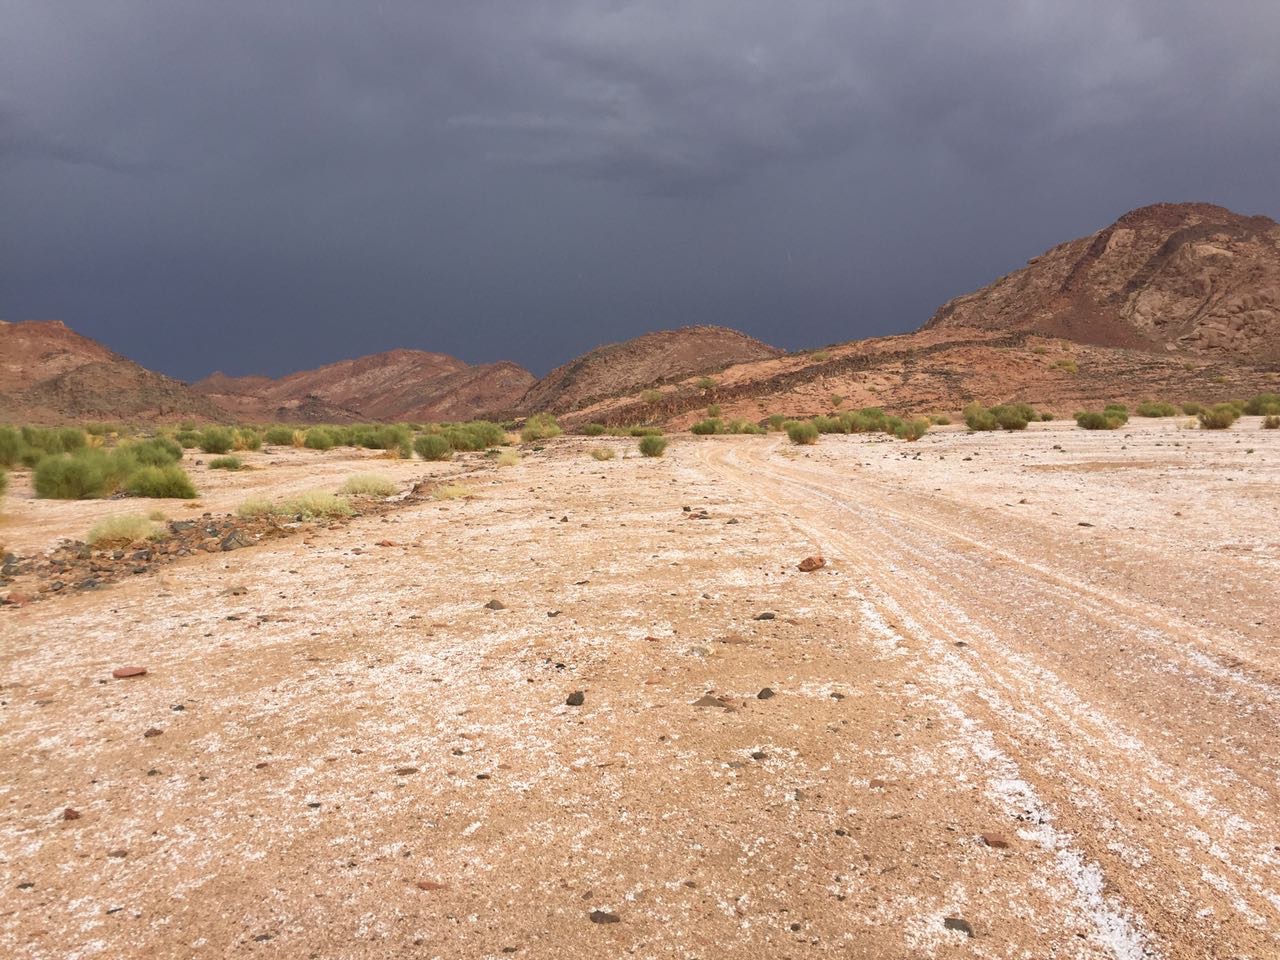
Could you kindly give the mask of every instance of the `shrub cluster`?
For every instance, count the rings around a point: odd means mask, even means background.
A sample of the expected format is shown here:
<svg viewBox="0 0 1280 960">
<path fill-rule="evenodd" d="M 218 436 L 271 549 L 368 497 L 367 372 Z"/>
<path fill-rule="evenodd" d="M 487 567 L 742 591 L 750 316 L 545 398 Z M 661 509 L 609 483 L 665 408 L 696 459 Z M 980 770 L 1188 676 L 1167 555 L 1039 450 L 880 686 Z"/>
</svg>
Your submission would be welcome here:
<svg viewBox="0 0 1280 960">
<path fill-rule="evenodd" d="M 237 456 L 229 455 L 214 458 L 209 463 L 209 468 L 214 469 L 232 471 L 238 471 L 243 469 L 243 461 Z"/>
<path fill-rule="evenodd" d="M 1172 404 L 1167 402 L 1158 402 L 1152 400 L 1139 404 L 1135 410 L 1136 414 L 1141 417 L 1152 418 L 1163 418 L 1177 416 L 1180 410 Z"/>
<path fill-rule="evenodd" d="M 977 403 L 972 403 L 965 407 L 963 414 L 967 427 L 973 431 L 993 431 L 998 429 L 1010 431 L 1025 429 L 1028 424 L 1043 418 L 1030 404 L 1014 402 L 987 408 Z"/>
<path fill-rule="evenodd" d="M 521 432 L 521 439 L 526 443 L 549 439 L 560 436 L 562 432 L 553 415 L 549 413 L 537 413 L 528 418 Z"/>
<path fill-rule="evenodd" d="M 189 479 L 178 463 L 183 451 L 177 444 L 164 438 L 155 438 L 119 446 L 109 451 L 93 447 L 85 447 L 69 453 L 50 454 L 39 460 L 33 471 L 33 484 L 37 497 L 52 499 L 89 499 L 107 497 L 122 490 L 135 496 L 192 498 L 197 495 Z"/>
<path fill-rule="evenodd" d="M 1280 416 L 1280 394 L 1272 393 L 1263 393 L 1255 396 L 1244 405 L 1243 412 L 1249 415 L 1274 416 Z"/>
<path fill-rule="evenodd" d="M 1268 415 L 1263 419 L 1262 426 L 1263 429 L 1280 429 L 1280 415 Z M 0 493 L 3 493 L 2 488 L 0 488 Z"/>
<path fill-rule="evenodd" d="M 1240 409 L 1233 403 L 1219 403 L 1210 408 L 1201 410 L 1197 415 L 1201 429 L 1229 429 L 1240 416 Z"/>
<path fill-rule="evenodd" d="M 647 435 L 640 438 L 639 445 L 639 450 L 642 455 L 646 457 L 662 457 L 667 446 L 667 442 L 666 438 L 659 435 Z"/>
<path fill-rule="evenodd" d="M 1079 427 L 1088 430 L 1114 430 L 1127 423 L 1128 419 L 1128 412 L 1125 406 L 1118 404 L 1109 404 L 1101 411 L 1083 411 L 1075 413 L 1075 419 Z"/>
<path fill-rule="evenodd" d="M 356 474 L 347 478 L 337 492 L 341 495 L 359 495 L 383 498 L 395 495 L 399 490 L 398 484 L 389 478 L 372 474 Z"/>
</svg>

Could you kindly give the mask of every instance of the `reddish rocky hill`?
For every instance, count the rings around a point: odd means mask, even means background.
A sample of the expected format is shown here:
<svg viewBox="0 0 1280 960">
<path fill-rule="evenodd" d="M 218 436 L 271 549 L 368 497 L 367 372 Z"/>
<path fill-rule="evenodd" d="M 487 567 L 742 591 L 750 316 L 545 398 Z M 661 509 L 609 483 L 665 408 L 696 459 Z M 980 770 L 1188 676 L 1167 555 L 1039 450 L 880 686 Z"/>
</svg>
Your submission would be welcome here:
<svg viewBox="0 0 1280 960">
<path fill-rule="evenodd" d="M 194 384 L 193 388 L 238 418 L 249 420 L 284 420 L 302 422 L 341 422 L 361 420 L 469 419 L 491 411 L 510 408 L 535 380 L 533 376 L 514 363 L 504 362 L 473 366 L 448 355 L 415 350 L 399 349 L 291 374 L 277 380 L 259 376 L 230 377 L 218 372 Z"/>
<path fill-rule="evenodd" d="M 716 372 L 734 364 L 780 356 L 783 352 L 733 329 L 716 326 L 693 326 L 672 330 L 654 332 L 620 343 L 602 346 L 559 367 L 534 385 L 518 404 L 526 412 L 548 411 L 562 413 L 589 405 L 602 399 Z"/>
<path fill-rule="evenodd" d="M 1098 233 L 1062 244 L 1028 262 L 1027 266 L 976 292 L 952 300 L 938 310 L 925 327 L 983 327 L 1007 331 L 1026 330 L 1085 343 L 1258 362 L 1280 360 L 1280 225 L 1265 216 L 1246 217 L 1212 204 L 1185 203 L 1148 206 L 1130 212 Z"/>
<path fill-rule="evenodd" d="M 184 383 L 147 369 L 115 353 L 94 340 L 75 333 L 59 321 L 0 322 L 0 422 L 55 423 L 73 421 L 112 420 L 141 421 L 164 419 L 226 419 L 224 412 Z"/>
</svg>

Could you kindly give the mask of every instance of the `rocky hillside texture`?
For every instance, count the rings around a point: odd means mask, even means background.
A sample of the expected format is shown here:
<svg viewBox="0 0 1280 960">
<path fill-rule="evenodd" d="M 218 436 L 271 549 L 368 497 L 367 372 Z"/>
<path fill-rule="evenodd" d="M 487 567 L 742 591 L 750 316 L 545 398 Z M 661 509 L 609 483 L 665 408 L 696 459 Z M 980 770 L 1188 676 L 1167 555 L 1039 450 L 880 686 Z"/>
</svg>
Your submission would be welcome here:
<svg viewBox="0 0 1280 960">
<path fill-rule="evenodd" d="M 1026 330 L 1087 343 L 1244 360 L 1250 362 L 1280 360 L 1280 225 L 1265 216 L 1246 217 L 1210 204 L 1157 204 L 1128 212 L 1112 225 L 1092 235 L 1065 243 L 1028 262 L 1027 266 L 974 293 L 954 299 L 940 308 L 925 327 L 983 327 L 1009 331 Z"/>
<path fill-rule="evenodd" d="M 67 421 L 184 419 L 225 420 L 224 412 L 183 383 L 147 369 L 115 353 L 95 341 L 74 332 L 59 321 L 0 322 L 0 422 L 58 423 Z"/>
<path fill-rule="evenodd" d="M 780 356 L 783 352 L 733 329 L 716 326 L 693 326 L 647 334 L 621 343 L 602 346 L 557 368 L 533 386 L 518 404 L 521 411 L 565 413 L 611 397 L 718 372 L 731 365 Z"/>
<path fill-rule="evenodd" d="M 236 417 L 248 420 L 282 420 L 294 422 L 347 422 L 357 420 L 413 420 L 470 419 L 488 412 L 510 408 L 536 379 L 517 364 L 506 362 L 472 366 L 452 356 L 415 350 L 399 349 L 291 374 L 277 380 L 259 376 L 230 377 L 218 372 L 196 383 L 193 388 Z"/>
</svg>

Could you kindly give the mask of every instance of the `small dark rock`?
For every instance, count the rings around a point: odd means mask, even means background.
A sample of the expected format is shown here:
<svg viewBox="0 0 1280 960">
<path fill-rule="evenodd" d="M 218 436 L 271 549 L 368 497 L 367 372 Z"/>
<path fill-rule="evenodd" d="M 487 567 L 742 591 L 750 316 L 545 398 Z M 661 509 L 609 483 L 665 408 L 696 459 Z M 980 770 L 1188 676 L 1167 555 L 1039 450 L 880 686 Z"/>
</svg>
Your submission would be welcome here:
<svg viewBox="0 0 1280 960">
<path fill-rule="evenodd" d="M 974 932 L 970 923 L 962 918 L 956 917 L 948 917 L 944 919 L 944 927 L 949 930 L 962 932 L 970 937 L 974 937 Z"/>
<path fill-rule="evenodd" d="M 590 922 L 597 924 L 611 924 L 620 922 L 620 917 L 613 913 L 601 910 L 593 910 L 589 915 Z"/>
<path fill-rule="evenodd" d="M 585 695 L 583 691 L 573 691 L 566 699 L 565 703 L 569 706 L 580 706 L 584 704 L 585 699 Z"/>
<path fill-rule="evenodd" d="M 757 693 L 757 698 L 761 700 L 765 700 L 773 698 L 776 694 L 771 688 L 765 687 Z"/>
<path fill-rule="evenodd" d="M 164 731 L 155 727 L 149 727 L 143 734 L 144 738 L 153 738 L 162 735 Z"/>
<path fill-rule="evenodd" d="M 484 605 L 485 608 L 491 610 L 503 610 L 508 608 L 498 600 L 494 599 Z"/>
<path fill-rule="evenodd" d="M 74 808 L 68 807 L 64 809 L 62 817 L 64 821 L 71 821 L 79 819 L 82 817 L 82 813 Z"/>
<path fill-rule="evenodd" d="M 764 612 L 755 616 L 753 620 L 760 621 L 768 621 L 776 619 L 776 614 L 772 612 Z"/>
</svg>

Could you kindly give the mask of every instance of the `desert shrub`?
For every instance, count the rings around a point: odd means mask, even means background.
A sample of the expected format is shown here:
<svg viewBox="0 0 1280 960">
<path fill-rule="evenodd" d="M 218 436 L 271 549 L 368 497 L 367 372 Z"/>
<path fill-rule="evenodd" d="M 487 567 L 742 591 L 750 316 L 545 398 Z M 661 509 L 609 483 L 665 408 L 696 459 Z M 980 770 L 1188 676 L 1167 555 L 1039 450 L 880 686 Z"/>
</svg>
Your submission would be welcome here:
<svg viewBox="0 0 1280 960">
<path fill-rule="evenodd" d="M 460 499 L 470 497 L 475 495 L 474 489 L 468 486 L 459 484 L 446 484 L 435 488 L 431 491 L 433 499 L 442 500 L 449 500 Z"/>
<path fill-rule="evenodd" d="M 104 519 L 93 525 L 86 536 L 86 542 L 93 547 L 121 546 L 155 536 L 161 529 L 153 519 L 142 515 L 124 515 Z"/>
<path fill-rule="evenodd" d="M 335 435 L 327 428 L 321 427 L 313 427 L 306 431 L 303 444 L 306 448 L 324 451 L 331 449 L 336 445 Z"/>
<path fill-rule="evenodd" d="M 1268 415 L 1263 420 L 1261 425 L 1263 429 L 1280 429 L 1280 415 Z M 4 493 L 3 492 L 2 488 L 0 488 L 0 494 Z"/>
<path fill-rule="evenodd" d="M 556 437 L 560 435 L 562 431 L 555 419 L 550 413 L 538 413 L 529 418 L 521 432 L 521 439 L 525 442 L 539 441 Z"/>
<path fill-rule="evenodd" d="M 645 404 L 654 405 L 658 403 L 662 400 L 662 392 L 656 389 L 651 389 L 642 391 L 641 398 Z"/>
<path fill-rule="evenodd" d="M 712 435 L 724 432 L 724 425 L 719 419 L 706 419 L 691 426 L 690 431 L 696 435 Z"/>
<path fill-rule="evenodd" d="M 521 461 L 521 457 L 519 453 L 514 450 L 507 450 L 500 453 L 496 458 L 496 462 L 499 467 L 508 467 L 518 465 Z"/>
<path fill-rule="evenodd" d="M 706 407 L 707 419 L 718 419 L 721 417 L 722 409 L 719 404 L 711 404 Z"/>
<path fill-rule="evenodd" d="M 943 426 L 950 425 L 952 421 L 950 418 L 944 415 L 936 414 L 929 418 L 934 425 Z"/>
<path fill-rule="evenodd" d="M 133 443 L 120 449 L 128 451 L 140 465 L 161 466 L 176 463 L 183 458 L 183 448 L 175 441 L 160 437 L 154 438 Z"/>
<path fill-rule="evenodd" d="M 1252 415 L 1260 415 L 1267 416 L 1280 415 L 1280 394 L 1272 393 L 1263 393 L 1255 396 L 1244 404 L 1243 412 Z"/>
<path fill-rule="evenodd" d="M 299 516 L 305 519 L 322 518 L 333 518 L 353 515 L 355 511 L 347 499 L 327 492 L 318 490 L 305 492 L 280 503 L 278 512 L 288 516 Z"/>
<path fill-rule="evenodd" d="M 600 436 L 606 432 L 606 428 L 603 424 L 595 423 L 589 423 L 582 427 L 580 431 L 582 435 L 593 437 Z"/>
<path fill-rule="evenodd" d="M 242 427 L 235 431 L 233 449 L 240 451 L 258 451 L 262 445 L 262 436 L 252 428 Z"/>
<path fill-rule="evenodd" d="M 762 426 L 742 420 L 733 420 L 728 423 L 725 428 L 728 433 L 735 434 L 763 435 L 766 431 Z"/>
<path fill-rule="evenodd" d="M 1055 420 L 1055 415 L 1051 412 L 1041 412 L 1039 418 L 1041 422 L 1050 422 Z"/>
<path fill-rule="evenodd" d="M 1149 418 L 1161 418 L 1177 416 L 1179 412 L 1177 407 L 1167 402 L 1147 401 L 1136 406 L 1135 411 L 1138 416 Z"/>
<path fill-rule="evenodd" d="M 810 421 L 820 434 L 848 434 L 850 430 L 846 420 L 840 417 L 830 417 L 823 415 L 813 416 Z"/>
<path fill-rule="evenodd" d="M 67 427 L 61 428 L 44 428 L 24 426 L 21 431 L 22 442 L 26 447 L 41 451 L 46 454 L 69 453 L 85 448 L 87 443 L 85 432 L 78 428 Z"/>
<path fill-rule="evenodd" d="M 810 445 L 817 442 L 819 435 L 819 429 L 814 423 L 807 421 L 791 421 L 786 424 L 786 431 L 791 442 L 798 445 Z"/>
<path fill-rule="evenodd" d="M 344 495 L 362 495 L 386 498 L 395 495 L 399 489 L 398 483 L 388 478 L 372 474 L 356 474 L 347 478 L 339 489 L 338 493 Z"/>
<path fill-rule="evenodd" d="M 662 436 L 663 431 L 660 427 L 654 426 L 633 426 L 628 429 L 626 434 L 632 437 L 639 438 L 650 436 Z"/>
<path fill-rule="evenodd" d="M 93 456 L 61 454 L 43 457 L 34 469 L 33 482 L 36 497 L 67 500 L 100 498 L 111 492 L 105 456 Z"/>
<path fill-rule="evenodd" d="M 233 471 L 240 471 L 243 467 L 243 462 L 239 457 L 232 455 L 213 458 L 209 463 L 209 468 L 213 469 Z"/>
<path fill-rule="evenodd" d="M 342 444 L 364 448 L 394 452 L 406 457 L 412 455 L 412 433 L 407 427 L 400 425 L 359 425 L 348 428 L 338 428 L 334 433 L 336 441 Z"/>
<path fill-rule="evenodd" d="M 1121 424 L 1127 423 L 1128 419 L 1128 408 L 1124 405 L 1116 403 L 1112 403 L 1105 406 L 1103 412 L 1110 417 L 1119 420 Z"/>
<path fill-rule="evenodd" d="M 988 409 L 980 404 L 972 403 L 965 407 L 963 413 L 966 424 L 971 431 L 993 431 L 998 429 L 1000 425 L 995 415 Z"/>
<path fill-rule="evenodd" d="M 292 444 L 294 432 L 293 428 L 284 426 L 273 426 L 266 429 L 263 435 L 265 442 L 272 445 L 276 445 L 287 446 Z"/>
<path fill-rule="evenodd" d="M 818 362 L 823 362 L 831 358 L 831 353 L 827 350 L 823 349 L 814 351 L 810 354 L 811 359 Z"/>
<path fill-rule="evenodd" d="M 639 442 L 639 450 L 642 455 L 646 457 L 662 457 L 667 446 L 667 441 L 664 437 L 660 436 L 649 435 L 641 438 Z"/>
<path fill-rule="evenodd" d="M 229 453 L 235 444 L 235 435 L 230 428 L 214 426 L 205 428 L 199 435 L 198 445 L 203 452 L 217 455 Z"/>
<path fill-rule="evenodd" d="M 1054 367 L 1068 374 L 1077 374 L 1079 371 L 1078 363 L 1072 359 L 1061 359 L 1054 362 Z"/>
<path fill-rule="evenodd" d="M 1049 353 L 1048 347 L 1041 345 L 1039 345 L 1032 348 L 1032 353 L 1038 355 L 1043 355 Z"/>
<path fill-rule="evenodd" d="M 0 466 L 7 467 L 12 467 L 21 462 L 21 457 L 25 447 L 20 433 L 12 427 L 0 427 Z"/>
<path fill-rule="evenodd" d="M 1002 430 L 1024 430 L 1030 421 L 1037 418 L 1036 412 L 1029 405 L 1020 403 L 998 405 L 990 409 L 990 414 Z"/>
<path fill-rule="evenodd" d="M 591 456 L 598 461 L 608 461 L 614 459 L 616 455 L 615 451 L 611 448 L 607 447 L 593 447 L 590 452 Z"/>
<path fill-rule="evenodd" d="M 8 485 L 8 475 L 7 471 L 0 467 L 0 500 L 4 497 L 7 491 Z"/>
<path fill-rule="evenodd" d="M 894 426 L 893 435 L 899 439 L 910 441 L 918 440 L 927 433 L 930 425 L 929 420 L 922 418 L 914 418 L 907 420 L 901 420 Z"/>
<path fill-rule="evenodd" d="M 86 434 L 91 436 L 104 437 L 114 432 L 118 432 L 111 424 L 103 423 L 85 423 L 82 428 Z"/>
<path fill-rule="evenodd" d="M 237 514 L 244 518 L 251 519 L 275 514 L 279 512 L 278 506 L 266 498 L 260 496 L 247 499 L 241 503 L 237 509 Z"/>
<path fill-rule="evenodd" d="M 181 467 L 173 464 L 164 466 L 143 466 L 129 475 L 125 483 L 125 491 L 134 496 L 148 498 L 165 498 L 192 499 L 196 497 L 196 491 L 190 479 Z"/>
<path fill-rule="evenodd" d="M 696 384 L 698 389 L 705 392 L 713 390 L 717 386 L 717 382 L 712 378 L 708 376 L 704 376 L 699 379 Z M 711 415 L 716 417 L 717 414 Z"/>
<path fill-rule="evenodd" d="M 192 430 L 180 430 L 175 433 L 174 438 L 177 443 L 184 449 L 192 449 L 199 446 L 200 438 L 200 432 Z"/>
<path fill-rule="evenodd" d="M 1117 429 L 1125 423 L 1127 418 L 1110 415 L 1105 411 L 1083 411 L 1075 414 L 1075 419 L 1079 427 L 1088 430 L 1112 430 Z"/>
<path fill-rule="evenodd" d="M 433 461 L 451 460 L 453 449 L 447 436 L 435 434 L 425 434 L 418 437 L 414 443 L 414 449 L 424 460 Z"/>
<path fill-rule="evenodd" d="M 1200 411 L 1198 418 L 1201 429 L 1229 429 L 1238 418 L 1239 414 L 1236 407 L 1229 403 L 1221 403 L 1215 405 L 1211 408 Z"/>
<path fill-rule="evenodd" d="M 506 439 L 506 432 L 501 425 L 485 421 L 471 421 L 471 422 L 451 424 L 442 429 L 441 435 L 445 437 L 453 450 L 460 451 L 478 451 L 503 444 Z M 560 428 L 556 427 L 556 436 Z"/>
<path fill-rule="evenodd" d="M 774 414 L 768 416 L 766 421 L 768 430 L 775 432 L 781 432 L 784 428 L 787 418 L 781 414 Z"/>
<path fill-rule="evenodd" d="M 1181 404 L 1181 409 L 1184 414 L 1191 416 L 1197 415 L 1204 409 L 1203 405 L 1197 402 L 1185 402 Z"/>
</svg>

